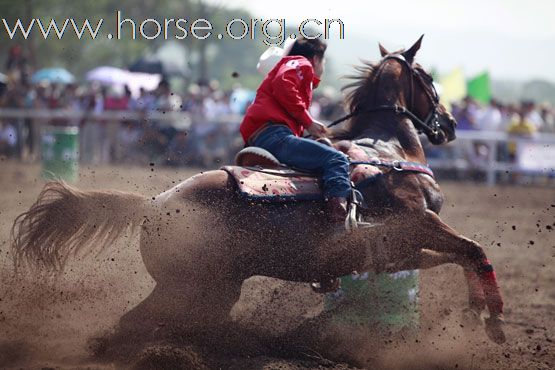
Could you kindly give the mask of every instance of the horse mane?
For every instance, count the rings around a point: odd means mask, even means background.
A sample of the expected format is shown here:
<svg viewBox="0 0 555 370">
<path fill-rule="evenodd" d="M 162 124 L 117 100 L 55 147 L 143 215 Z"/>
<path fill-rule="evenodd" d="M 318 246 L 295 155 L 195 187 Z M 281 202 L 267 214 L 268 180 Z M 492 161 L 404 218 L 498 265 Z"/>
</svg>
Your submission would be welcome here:
<svg viewBox="0 0 555 370">
<path fill-rule="evenodd" d="M 361 60 L 363 65 L 353 66 L 357 74 L 345 76 L 346 79 L 353 81 L 340 89 L 344 92 L 348 90 L 346 97 L 345 104 L 349 112 L 355 112 L 363 109 L 368 102 L 374 101 L 375 95 L 376 81 L 382 66 L 386 59 L 382 58 L 376 62 L 365 60 Z M 351 139 L 367 127 L 360 127 L 359 121 L 355 117 L 342 127 L 335 129 L 333 135 L 333 139 Z M 403 54 L 403 49 L 390 53 L 386 56 Z"/>
<path fill-rule="evenodd" d="M 346 76 L 349 79 L 354 81 L 343 87 L 342 86 L 342 91 L 351 90 L 347 93 L 346 104 L 350 112 L 353 112 L 361 108 L 362 104 L 369 99 L 374 92 L 374 87 L 377 71 L 381 65 L 382 61 L 374 62 L 363 60 L 363 64 L 360 66 L 355 66 L 354 68 L 359 74 Z"/>
<path fill-rule="evenodd" d="M 350 75 L 343 77 L 353 81 L 341 88 L 343 92 L 348 91 L 346 95 L 345 105 L 349 112 L 355 112 L 362 108 L 363 104 L 373 98 L 375 80 L 376 82 L 377 73 L 383 61 L 383 59 L 377 62 L 362 60 L 362 65 L 354 66 L 354 68 L 357 73 L 353 75 Z M 333 134 L 333 138 L 338 139 L 351 139 L 358 130 L 355 124 L 356 118 L 347 122 L 347 124 L 335 129 Z"/>
</svg>

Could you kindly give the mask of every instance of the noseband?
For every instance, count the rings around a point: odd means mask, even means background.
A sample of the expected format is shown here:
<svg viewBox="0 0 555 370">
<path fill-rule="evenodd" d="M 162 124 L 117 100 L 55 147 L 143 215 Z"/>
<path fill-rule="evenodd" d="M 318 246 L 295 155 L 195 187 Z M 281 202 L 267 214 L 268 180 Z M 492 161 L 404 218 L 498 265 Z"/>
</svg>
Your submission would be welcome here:
<svg viewBox="0 0 555 370">
<path fill-rule="evenodd" d="M 409 117 L 415 126 L 419 133 L 423 132 L 429 136 L 438 137 L 440 128 L 438 108 L 439 104 L 439 97 L 430 77 L 426 75 L 424 76 L 410 64 L 405 59 L 402 55 L 387 55 L 383 60 L 379 69 L 378 74 L 380 73 L 387 60 L 397 60 L 402 66 L 406 66 L 410 72 L 411 76 L 410 103 L 414 110 L 414 79 L 419 83 L 426 95 L 432 107 L 431 111 L 424 120 L 416 116 L 412 111 L 405 107 L 397 105 L 381 105 L 365 108 L 358 108 L 345 116 L 338 119 L 329 124 L 328 127 L 332 127 L 363 112 L 369 113 L 371 112 L 392 111 L 396 114 Z M 423 79 L 425 76 L 427 80 L 427 84 Z"/>
</svg>

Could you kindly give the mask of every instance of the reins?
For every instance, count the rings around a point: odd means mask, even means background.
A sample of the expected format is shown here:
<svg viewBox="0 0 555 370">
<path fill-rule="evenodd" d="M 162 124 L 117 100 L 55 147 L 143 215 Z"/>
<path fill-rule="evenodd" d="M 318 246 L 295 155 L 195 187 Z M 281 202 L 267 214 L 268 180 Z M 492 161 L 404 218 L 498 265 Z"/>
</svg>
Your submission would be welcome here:
<svg viewBox="0 0 555 370">
<path fill-rule="evenodd" d="M 403 115 L 408 116 L 418 129 L 423 132 L 430 135 L 437 135 L 437 128 L 431 127 L 427 124 L 432 118 L 433 112 L 427 117 L 426 122 L 417 117 L 416 115 L 406 108 L 402 106 L 396 105 L 380 105 L 378 106 L 372 107 L 364 109 L 357 109 L 350 113 L 334 121 L 327 125 L 328 128 L 332 127 L 336 125 L 360 114 L 361 113 L 370 113 L 384 111 L 392 111 L 399 115 Z M 439 129 L 439 122 L 438 127 Z"/>
<path fill-rule="evenodd" d="M 408 68 L 412 77 L 416 77 L 421 85 L 433 108 L 424 121 L 418 117 L 406 107 L 397 105 L 382 105 L 361 109 L 356 109 L 348 114 L 335 120 L 326 126 L 329 128 L 356 116 L 362 113 L 370 113 L 388 111 L 393 111 L 395 114 L 402 115 L 409 117 L 418 130 L 428 135 L 437 136 L 440 128 L 437 110 L 439 99 L 436 91 L 432 83 L 431 87 L 433 94 L 431 94 L 425 86 L 420 75 L 403 57 L 395 55 L 390 55 L 383 60 L 395 59 Z M 411 103 L 414 98 L 413 94 L 414 86 L 414 78 L 411 78 Z"/>
</svg>

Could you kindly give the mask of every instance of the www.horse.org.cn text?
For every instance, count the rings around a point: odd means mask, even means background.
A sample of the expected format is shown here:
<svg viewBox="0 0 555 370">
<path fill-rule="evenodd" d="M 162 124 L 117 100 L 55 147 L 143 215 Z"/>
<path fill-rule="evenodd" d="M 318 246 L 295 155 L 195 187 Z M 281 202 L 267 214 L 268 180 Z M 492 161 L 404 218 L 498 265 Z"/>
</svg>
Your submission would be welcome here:
<svg viewBox="0 0 555 370">
<path fill-rule="evenodd" d="M 286 19 L 263 19 L 257 18 L 244 20 L 240 18 L 235 18 L 228 21 L 224 30 L 216 30 L 211 21 L 203 18 L 191 20 L 183 18 L 165 18 L 161 20 L 150 18 L 137 20 L 123 16 L 122 12 L 118 10 L 115 15 L 110 32 L 102 32 L 103 26 L 107 25 L 104 18 L 93 21 L 86 19 L 81 22 L 71 18 L 56 20 L 55 18 L 46 23 L 37 17 L 27 21 L 18 20 L 11 22 L 2 17 L 3 29 L 11 40 L 22 38 L 26 40 L 33 34 L 44 39 L 54 38 L 75 37 L 80 40 L 89 38 L 93 40 L 104 38 L 111 40 L 134 40 L 138 39 L 153 40 L 161 38 L 166 39 L 183 40 L 190 37 L 200 40 L 212 38 L 231 40 L 257 39 L 269 46 L 282 44 L 286 38 L 294 39 L 301 36 L 306 38 L 345 39 L 344 22 L 340 19 L 325 19 L 321 20 L 313 18 L 303 20 L 294 28 L 294 32 L 286 33 Z"/>
</svg>

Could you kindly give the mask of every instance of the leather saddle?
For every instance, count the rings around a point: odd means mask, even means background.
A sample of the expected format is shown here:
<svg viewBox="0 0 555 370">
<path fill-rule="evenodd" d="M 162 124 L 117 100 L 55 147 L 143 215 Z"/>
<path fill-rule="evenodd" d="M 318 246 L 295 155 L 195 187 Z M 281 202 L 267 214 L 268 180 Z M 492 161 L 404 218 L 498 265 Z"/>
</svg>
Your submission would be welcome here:
<svg viewBox="0 0 555 370">
<path fill-rule="evenodd" d="M 275 202 L 279 203 L 306 200 L 316 201 L 323 200 L 321 181 L 317 174 L 293 169 L 281 163 L 270 153 L 264 149 L 250 146 L 241 150 L 235 157 L 235 166 L 225 166 L 221 168 L 229 173 L 235 180 L 239 195 L 249 201 Z"/>
<path fill-rule="evenodd" d="M 276 167 L 286 167 L 285 165 L 281 164 L 277 158 L 265 149 L 258 147 L 250 146 L 243 149 L 236 154 L 235 159 L 235 165 L 239 166 L 248 167 L 254 167 L 256 166 L 273 168 Z"/>
</svg>

